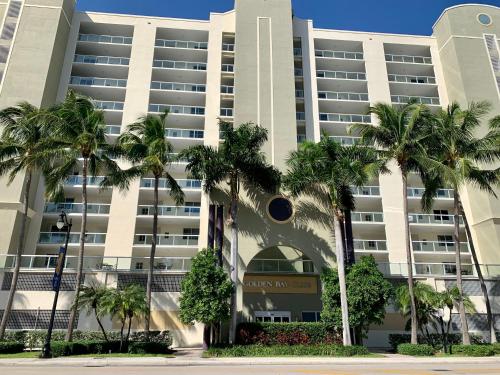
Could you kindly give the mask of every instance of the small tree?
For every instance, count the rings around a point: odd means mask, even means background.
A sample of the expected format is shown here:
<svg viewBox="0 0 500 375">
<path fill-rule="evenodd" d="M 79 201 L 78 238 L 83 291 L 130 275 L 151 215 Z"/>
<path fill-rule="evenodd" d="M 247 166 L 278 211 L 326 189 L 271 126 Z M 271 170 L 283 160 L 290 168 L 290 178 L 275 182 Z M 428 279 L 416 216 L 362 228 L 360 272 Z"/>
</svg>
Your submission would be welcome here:
<svg viewBox="0 0 500 375">
<path fill-rule="evenodd" d="M 79 304 L 80 308 L 86 309 L 88 315 L 93 313 L 102 332 L 103 336 L 106 341 L 109 341 L 105 330 L 102 324 L 101 319 L 104 314 L 102 307 L 102 302 L 105 297 L 110 291 L 106 286 L 97 284 L 93 284 L 89 286 L 82 285 L 79 297 Z"/>
<path fill-rule="evenodd" d="M 192 324 L 196 321 L 205 324 L 203 337 L 204 349 L 208 348 L 210 341 L 210 334 L 212 326 L 221 321 L 227 321 L 230 317 L 230 305 L 229 301 L 233 291 L 233 285 L 227 275 L 222 268 L 217 265 L 217 257 L 215 251 L 211 249 L 204 249 L 193 258 L 191 271 L 186 276 L 182 283 L 181 289 L 180 306 L 180 319 L 185 324 Z"/>
<path fill-rule="evenodd" d="M 358 342 L 361 343 L 362 338 L 367 336 L 370 325 L 375 324 L 379 325 L 383 323 L 386 311 L 386 306 L 393 295 L 393 289 L 390 283 L 385 279 L 383 274 L 378 269 L 375 260 L 371 255 L 366 257 L 361 257 L 360 261 L 348 268 L 346 279 L 349 313 L 349 323 L 355 329 Z M 323 310 L 321 314 L 322 320 L 333 323 L 339 326 L 342 324 L 342 318 L 340 304 L 340 293 L 338 273 L 336 269 L 328 269 L 322 274 L 323 288 L 323 293 L 322 297 L 323 305 Z"/>
</svg>

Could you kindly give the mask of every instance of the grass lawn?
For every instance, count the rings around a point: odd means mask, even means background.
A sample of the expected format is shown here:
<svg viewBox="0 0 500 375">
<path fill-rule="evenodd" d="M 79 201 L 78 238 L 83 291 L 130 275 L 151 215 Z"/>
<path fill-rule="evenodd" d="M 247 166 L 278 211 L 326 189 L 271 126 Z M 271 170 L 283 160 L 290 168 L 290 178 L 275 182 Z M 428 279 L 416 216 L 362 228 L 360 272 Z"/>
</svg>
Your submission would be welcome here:
<svg viewBox="0 0 500 375">
<path fill-rule="evenodd" d="M 176 357 L 172 354 L 139 354 L 117 353 L 113 353 L 111 354 L 90 354 L 74 356 L 66 357 L 67 358 L 126 358 L 143 357 L 141 358 L 150 357 L 155 357 L 172 358 Z M 11 354 L 0 354 L 0 360 L 2 359 L 35 358 L 39 358 L 40 352 L 34 352 L 27 352 Z"/>
<path fill-rule="evenodd" d="M 41 352 L 32 351 L 34 352 L 26 352 L 11 354 L 0 354 L 0 359 L 6 359 L 25 358 L 38 358 L 40 353 Z"/>
</svg>

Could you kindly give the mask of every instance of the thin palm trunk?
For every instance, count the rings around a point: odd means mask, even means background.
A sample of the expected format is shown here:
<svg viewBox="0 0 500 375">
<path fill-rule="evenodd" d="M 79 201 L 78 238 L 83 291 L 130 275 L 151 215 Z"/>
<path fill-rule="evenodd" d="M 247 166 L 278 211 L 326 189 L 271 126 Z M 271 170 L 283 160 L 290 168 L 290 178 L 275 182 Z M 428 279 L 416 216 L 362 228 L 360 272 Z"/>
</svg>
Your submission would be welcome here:
<svg viewBox="0 0 500 375">
<path fill-rule="evenodd" d="M 121 322 L 120 337 L 120 352 L 122 352 L 123 348 L 124 337 L 123 332 L 124 332 L 124 328 L 126 321 L 127 320 L 122 320 Z"/>
<path fill-rule="evenodd" d="M 148 273 L 146 293 L 148 311 L 146 315 L 145 332 L 149 332 L 150 330 L 151 311 L 152 293 L 152 287 L 154 272 L 154 267 L 156 248 L 157 244 L 158 230 L 158 215 L 159 195 L 158 191 L 159 187 L 159 176 L 155 176 L 154 195 L 154 208 L 152 243 L 151 248 L 150 259 L 150 263 Z"/>
<path fill-rule="evenodd" d="M 352 346 L 349 322 L 348 303 L 345 273 L 344 244 L 342 240 L 341 215 L 340 213 L 336 213 L 334 219 L 334 232 L 336 244 L 336 252 L 338 272 L 340 292 L 341 304 L 343 336 L 343 342 L 344 346 Z"/>
<path fill-rule="evenodd" d="M 402 172 L 403 190 L 403 205 L 405 229 L 405 243 L 407 258 L 408 286 L 410 301 L 411 334 L 411 344 L 418 344 L 418 337 L 417 330 L 418 324 L 415 300 L 414 290 L 413 267 L 413 260 L 410 241 L 410 228 L 408 214 L 407 172 L 403 170 Z"/>
<path fill-rule="evenodd" d="M 233 282 L 234 290 L 231 300 L 231 310 L 230 333 L 230 342 L 234 344 L 236 337 L 237 313 L 237 300 L 238 278 L 238 225 L 237 221 L 238 207 L 238 194 L 236 177 L 232 179 L 235 180 L 231 182 L 231 211 L 230 213 L 231 229 L 231 281 Z"/>
<path fill-rule="evenodd" d="M 495 324 L 492 311 L 488 291 L 485 282 L 481 267 L 479 263 L 473 240 L 468 221 L 459 197 L 459 202 L 460 212 L 462 216 L 464 223 L 468 240 L 469 247 L 478 278 L 485 302 L 487 317 L 488 324 L 490 331 L 490 343 L 492 344 L 497 343 Z"/>
<path fill-rule="evenodd" d="M 16 254 L 15 267 L 13 274 L 8 298 L 0 326 L 0 340 L 3 339 L 12 308 L 14 298 L 17 286 L 22 258 L 22 254 L 24 253 L 24 243 L 29 206 L 29 200 L 32 178 L 32 172 L 29 170 L 25 186 L 24 203 L 24 208 L 23 217 L 21 224 L 18 249 Z"/>
<path fill-rule="evenodd" d="M 347 256 L 346 260 L 346 264 L 353 265 L 356 261 L 355 257 L 354 244 L 353 234 L 352 221 L 352 214 L 350 210 L 345 210 L 344 213 L 345 240 L 346 244 L 346 252 Z"/>
<path fill-rule="evenodd" d="M 98 315 L 97 310 L 94 306 L 94 311 L 95 317 L 100 328 L 104 337 L 105 341 L 107 342 L 109 341 L 105 330 L 99 317 L 99 313 Z"/>
<path fill-rule="evenodd" d="M 78 305 L 81 287 L 83 283 L 83 270 L 84 256 L 86 237 L 87 215 L 87 208 L 88 204 L 87 189 L 88 162 L 88 158 L 84 157 L 83 159 L 82 180 L 82 221 L 80 235 L 80 247 L 78 257 L 78 263 L 75 295 L 73 307 L 70 314 L 66 336 L 66 341 L 71 342 L 75 323 L 79 309 Z"/>
<path fill-rule="evenodd" d="M 127 345 L 128 347 L 128 344 L 130 336 L 132 321 L 133 317 L 129 316 L 129 321 L 127 334 L 125 342 Z"/>
<path fill-rule="evenodd" d="M 455 186 L 454 195 L 454 240 L 455 246 L 456 268 L 457 287 L 459 292 L 459 296 L 458 307 L 460 317 L 462 333 L 462 340 L 464 345 L 470 345 L 470 336 L 468 331 L 468 327 L 467 320 L 463 298 L 463 291 L 462 268 L 460 245 L 459 228 L 460 223 L 460 219 L 459 198 L 457 189 Z"/>
</svg>

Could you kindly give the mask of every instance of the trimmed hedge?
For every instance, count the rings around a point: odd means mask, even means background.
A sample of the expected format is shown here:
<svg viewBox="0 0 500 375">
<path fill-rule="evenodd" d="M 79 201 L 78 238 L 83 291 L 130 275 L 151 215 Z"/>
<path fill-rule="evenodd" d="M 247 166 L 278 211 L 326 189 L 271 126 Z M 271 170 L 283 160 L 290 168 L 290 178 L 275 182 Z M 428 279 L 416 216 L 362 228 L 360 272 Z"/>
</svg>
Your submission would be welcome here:
<svg viewBox="0 0 500 375">
<path fill-rule="evenodd" d="M 402 344 L 398 345 L 397 349 L 397 353 L 399 354 L 413 356 L 433 356 L 435 352 L 434 348 L 432 346 L 425 344 L 410 344 L 404 343 L 406 344 Z"/>
<path fill-rule="evenodd" d="M 492 345 L 492 347 L 496 355 L 500 355 L 500 343 L 496 343 Z"/>
<path fill-rule="evenodd" d="M 262 323 L 252 322 L 250 323 L 242 323 L 238 325 L 237 330 L 236 343 L 239 345 L 319 345 L 323 344 L 330 345 L 343 343 L 341 335 L 334 325 L 326 323 Z"/>
<path fill-rule="evenodd" d="M 109 343 L 104 341 L 75 341 L 71 342 L 59 341 L 51 342 L 52 357 L 56 357 L 77 355 L 90 354 L 105 354 L 110 352 L 119 352 L 120 345 L 120 341 L 110 341 Z"/>
<path fill-rule="evenodd" d="M 491 345 L 453 345 L 451 351 L 452 354 L 460 355 L 470 357 L 486 357 L 495 355 L 495 348 Z"/>
<path fill-rule="evenodd" d="M 276 345 L 271 346 L 255 345 L 235 345 L 237 346 L 219 347 L 214 347 L 210 348 L 205 352 L 207 356 L 214 357 L 265 357 L 288 356 L 318 356 L 341 357 L 348 357 L 368 355 L 368 350 L 362 346 L 351 346 L 345 347 L 341 345 Z"/>
<path fill-rule="evenodd" d="M 399 345 L 409 343 L 411 342 L 411 334 L 389 334 L 389 343 L 392 349 L 396 352 Z M 425 344 L 430 345 L 434 347 L 434 349 L 442 349 L 442 339 L 440 334 L 430 334 L 430 340 L 426 337 L 418 335 L 418 340 L 419 344 Z M 454 345 L 458 345 L 462 343 L 462 335 L 459 333 L 453 333 L 448 336 L 448 344 Z M 481 336 L 471 335 L 471 342 L 474 344 L 483 344 L 483 340 Z"/>
<path fill-rule="evenodd" d="M 163 342 L 131 342 L 128 346 L 128 354 L 168 354 L 173 352 L 170 349 L 170 344 Z"/>
<path fill-rule="evenodd" d="M 11 354 L 20 353 L 24 351 L 24 343 L 20 342 L 2 341 L 0 343 L 0 354 Z"/>
</svg>

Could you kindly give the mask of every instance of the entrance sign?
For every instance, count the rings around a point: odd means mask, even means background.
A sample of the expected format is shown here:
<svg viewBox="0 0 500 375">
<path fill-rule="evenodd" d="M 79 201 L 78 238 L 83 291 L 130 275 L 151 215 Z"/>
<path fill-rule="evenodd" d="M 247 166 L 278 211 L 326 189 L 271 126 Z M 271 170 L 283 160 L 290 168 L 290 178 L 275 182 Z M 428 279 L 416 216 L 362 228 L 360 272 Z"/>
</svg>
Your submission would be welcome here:
<svg viewBox="0 0 500 375">
<path fill-rule="evenodd" d="M 319 281 L 317 276 L 298 276 L 292 275 L 288 276 L 284 275 L 247 275 L 244 276 L 243 287 L 243 292 L 246 293 L 271 294 L 318 294 L 318 283 Z"/>
<path fill-rule="evenodd" d="M 65 251 L 66 251 L 64 247 L 60 247 L 59 253 L 56 266 L 55 271 L 52 282 L 53 291 L 55 291 L 59 290 L 61 282 L 63 269 L 64 268 L 64 264 L 63 264 L 65 256 Z"/>
</svg>

